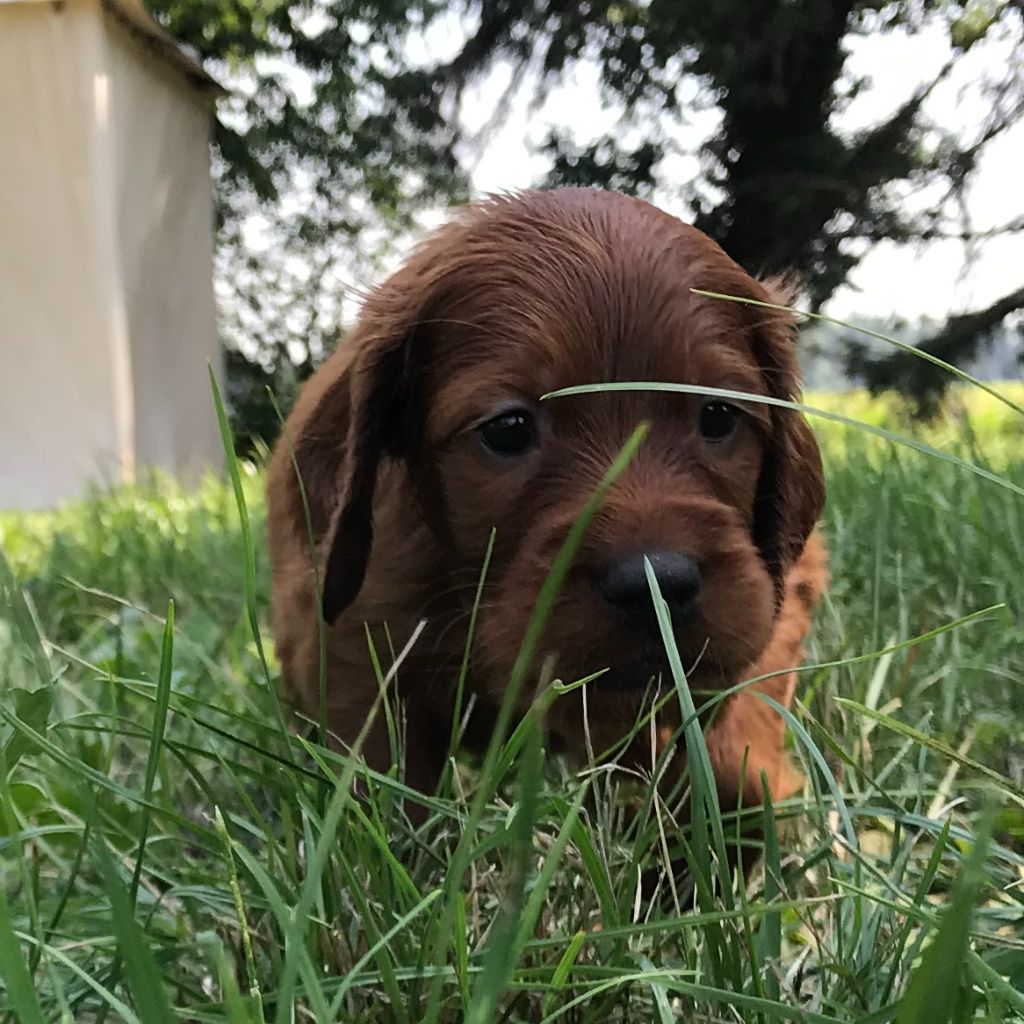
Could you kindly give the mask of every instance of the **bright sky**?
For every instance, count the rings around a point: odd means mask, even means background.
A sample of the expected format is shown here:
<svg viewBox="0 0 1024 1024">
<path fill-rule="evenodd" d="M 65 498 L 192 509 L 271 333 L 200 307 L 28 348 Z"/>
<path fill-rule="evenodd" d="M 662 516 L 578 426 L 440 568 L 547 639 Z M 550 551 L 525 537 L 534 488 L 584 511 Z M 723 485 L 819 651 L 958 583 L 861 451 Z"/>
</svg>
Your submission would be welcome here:
<svg viewBox="0 0 1024 1024">
<path fill-rule="evenodd" d="M 855 271 L 850 285 L 837 293 L 827 311 L 841 318 L 851 313 L 943 318 L 948 313 L 982 305 L 1020 286 L 1024 277 L 1024 235 L 1019 234 L 991 240 L 975 265 L 964 272 L 964 247 L 957 241 L 943 241 L 920 248 L 877 244 Z M 601 107 L 596 66 L 583 64 L 568 83 L 554 91 L 540 110 L 531 110 L 525 90 L 513 101 L 505 127 L 478 157 L 473 175 L 474 188 L 481 193 L 536 184 L 545 171 L 545 160 L 531 151 L 552 126 L 571 127 L 581 143 L 598 136 L 616 125 L 616 113 Z M 862 91 L 838 120 L 843 128 L 858 130 L 885 118 L 939 69 L 951 53 L 943 31 L 934 30 L 910 37 L 898 32 L 853 40 L 847 68 L 854 74 L 870 76 L 872 86 Z M 968 207 L 975 228 L 982 229 L 1004 223 L 1022 212 L 1021 164 L 1024 159 L 1024 126 L 1022 122 L 990 145 L 969 194 Z M 977 83 L 983 71 L 1005 65 L 1011 49 L 1006 41 L 994 40 L 962 57 L 957 73 L 930 96 L 926 111 L 938 125 L 953 130 L 977 128 L 988 106 Z M 466 125 L 474 130 L 485 124 L 510 79 L 508 67 L 499 69 L 465 98 L 463 115 Z M 462 37 L 456 22 L 435 30 L 422 44 L 435 60 L 440 52 L 455 50 Z M 680 140 L 681 148 L 693 149 L 715 129 L 715 113 L 698 115 Z M 670 175 L 679 182 L 696 171 L 696 159 L 673 158 Z M 662 206 L 685 217 L 685 210 L 668 195 L 655 198 Z"/>
<path fill-rule="evenodd" d="M 859 315 L 944 319 L 949 313 L 978 308 L 1021 286 L 1024 277 L 1024 232 L 987 240 L 982 255 L 965 267 L 965 247 L 952 239 L 920 246 L 874 245 L 853 273 L 850 283 L 838 291 L 825 311 L 841 318 Z M 532 89 L 522 87 L 512 98 L 502 130 L 473 155 L 472 181 L 477 194 L 528 187 L 543 179 L 547 162 L 534 150 L 552 128 L 571 129 L 583 144 L 616 128 L 618 113 L 601 105 L 596 65 L 582 63 L 567 82 L 553 90 L 539 110 L 531 106 Z M 938 26 L 909 37 L 901 31 L 849 39 L 848 74 L 868 77 L 869 83 L 837 118 L 841 129 L 855 131 L 882 121 L 936 73 L 951 55 L 946 33 Z M 989 38 L 959 59 L 955 72 L 930 95 L 924 110 L 934 124 L 973 140 L 990 105 L 979 83 L 1010 64 L 1013 40 Z M 1021 165 L 1024 161 L 1024 125 L 1023 121 L 988 145 L 967 197 L 967 210 L 976 231 L 997 226 L 1024 214 Z M 461 117 L 471 133 L 488 124 L 508 86 L 512 70 L 502 66 L 465 95 Z M 465 28 L 454 15 L 434 22 L 427 33 L 409 42 L 412 60 L 432 63 L 456 54 L 465 38 Z M 716 130 L 716 111 L 694 113 L 676 140 L 681 151 L 693 151 Z M 663 165 L 666 178 L 683 184 L 698 171 L 696 156 L 670 156 Z M 654 198 L 658 205 L 686 219 L 685 206 L 668 189 Z M 291 81 L 299 98 L 308 91 L 310 82 L 297 74 Z M 389 264 L 396 265 L 412 243 L 411 239 L 398 248 Z M 443 221 L 443 210 L 423 217 L 427 225 Z M 906 203 L 923 203 L 927 197 L 908 195 Z M 619 132 L 623 142 L 632 143 L 630 135 Z"/>
</svg>

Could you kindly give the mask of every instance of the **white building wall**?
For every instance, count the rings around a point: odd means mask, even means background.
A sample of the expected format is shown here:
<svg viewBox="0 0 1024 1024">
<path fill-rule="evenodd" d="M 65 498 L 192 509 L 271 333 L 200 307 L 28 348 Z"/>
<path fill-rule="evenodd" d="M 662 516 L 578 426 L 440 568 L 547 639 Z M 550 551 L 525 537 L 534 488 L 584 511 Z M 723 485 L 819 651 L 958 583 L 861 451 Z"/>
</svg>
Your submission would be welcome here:
<svg viewBox="0 0 1024 1024">
<path fill-rule="evenodd" d="M 207 362 L 218 360 L 212 281 L 212 203 L 208 145 L 209 101 L 187 78 L 97 1 L 0 2 L 0 507 L 46 506 L 81 494 L 90 482 L 109 483 L 130 479 L 137 466 L 154 465 L 189 474 L 220 461 L 220 446 L 207 377 Z"/>
<path fill-rule="evenodd" d="M 212 280 L 212 185 L 209 169 L 210 108 L 207 100 L 192 87 L 184 87 L 181 72 L 154 58 L 137 39 L 108 17 L 107 58 L 113 88 L 112 133 L 117 241 L 131 353 L 135 455 L 139 465 L 158 465 L 188 476 L 220 460 L 222 450 L 208 378 L 208 364 L 219 365 Z"/>
<path fill-rule="evenodd" d="M 104 42 L 97 8 L 72 3 L 57 17 L 48 3 L 0 6 L 0 507 L 46 505 L 78 491 L 86 478 L 118 479 L 120 460 L 107 327 L 108 281 L 97 257 L 100 228 L 94 165 L 97 157 L 96 100 Z"/>
</svg>

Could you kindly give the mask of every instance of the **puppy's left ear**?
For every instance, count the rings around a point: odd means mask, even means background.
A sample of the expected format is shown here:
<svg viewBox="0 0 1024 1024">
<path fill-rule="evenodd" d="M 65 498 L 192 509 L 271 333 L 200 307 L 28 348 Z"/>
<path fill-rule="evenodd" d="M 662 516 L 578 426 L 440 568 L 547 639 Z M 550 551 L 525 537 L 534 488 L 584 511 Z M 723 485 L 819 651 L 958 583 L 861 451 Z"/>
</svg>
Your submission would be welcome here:
<svg viewBox="0 0 1024 1024">
<path fill-rule="evenodd" d="M 755 507 L 754 529 L 755 539 L 766 566 L 780 589 L 786 573 L 799 557 L 809 536 L 820 518 L 825 498 L 823 467 L 817 442 L 803 415 L 799 411 L 771 407 L 772 429 L 761 470 Z M 770 396 L 791 401 L 799 401 L 801 397 L 800 371 L 796 353 L 795 321 L 791 313 L 750 306 L 755 319 L 754 350 Z M 792 293 L 785 283 L 770 281 L 763 284 L 766 294 L 765 301 L 787 306 L 792 300 Z"/>
</svg>

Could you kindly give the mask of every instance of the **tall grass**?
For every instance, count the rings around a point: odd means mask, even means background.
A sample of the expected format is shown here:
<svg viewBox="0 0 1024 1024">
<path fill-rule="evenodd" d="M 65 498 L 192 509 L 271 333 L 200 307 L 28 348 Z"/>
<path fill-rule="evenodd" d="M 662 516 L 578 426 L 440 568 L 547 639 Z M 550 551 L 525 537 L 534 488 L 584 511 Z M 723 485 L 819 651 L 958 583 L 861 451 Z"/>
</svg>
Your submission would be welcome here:
<svg viewBox="0 0 1024 1024">
<path fill-rule="evenodd" d="M 425 825 L 414 829 L 403 815 L 401 778 L 365 771 L 298 735 L 283 734 L 263 672 L 278 675 L 270 643 L 262 654 L 248 619 L 247 598 L 265 616 L 268 587 L 259 471 L 241 466 L 239 480 L 255 539 L 247 552 L 233 490 L 212 479 L 190 493 L 160 478 L 55 513 L 0 518 L 0 937 L 0 1014 L 13 1021 L 574 1021 L 853 1021 L 1024 1020 L 1024 498 L 956 466 L 834 425 L 823 426 L 829 497 L 826 524 L 833 580 L 817 624 L 789 735 L 808 782 L 800 798 L 743 812 L 771 824 L 761 869 L 740 892 L 719 867 L 740 823 L 715 807 L 695 725 L 686 736 L 698 814 L 681 830 L 657 792 L 603 771 L 575 773 L 542 750 L 543 702 L 497 746 L 482 770 L 456 764 Z M 1024 430 L 1007 413 L 971 398 L 959 417 L 920 439 L 1024 488 Z M 809 401 L 902 432 L 913 428 L 886 406 L 826 396 Z M 673 891 L 668 860 L 687 859 L 695 892 Z M 685 676 L 676 673 L 677 699 L 690 706 Z M 358 771 L 366 797 L 354 800 L 349 785 Z M 661 879 L 653 895 L 640 877 Z"/>
</svg>

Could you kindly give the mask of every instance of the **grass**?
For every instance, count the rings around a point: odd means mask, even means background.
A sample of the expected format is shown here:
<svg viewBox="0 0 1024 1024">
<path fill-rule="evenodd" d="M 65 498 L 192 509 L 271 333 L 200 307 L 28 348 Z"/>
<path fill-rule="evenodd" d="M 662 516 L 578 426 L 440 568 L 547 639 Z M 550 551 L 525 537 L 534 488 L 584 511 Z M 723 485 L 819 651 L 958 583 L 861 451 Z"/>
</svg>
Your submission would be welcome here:
<svg viewBox="0 0 1024 1024">
<path fill-rule="evenodd" d="M 551 688 L 477 771 L 459 765 L 419 831 L 403 819 L 399 777 L 375 776 L 282 728 L 271 687 L 279 668 L 252 628 L 268 636 L 261 474 L 242 464 L 235 488 L 211 478 L 192 491 L 159 477 L 48 514 L 0 517 L 0 1021 L 566 1021 L 1024 1021 L 1024 498 L 1006 486 L 1024 487 L 1024 429 L 1012 411 L 971 394 L 919 440 L 986 468 L 997 480 L 831 423 L 820 424 L 830 487 L 826 524 L 833 579 L 814 637 L 789 735 L 809 783 L 799 800 L 744 811 L 768 823 L 763 870 L 734 892 L 719 867 L 722 847 L 736 841 L 737 818 L 717 811 L 697 728 L 687 731 L 695 821 L 676 829 L 664 804 L 641 783 L 631 791 L 603 772 L 577 774 L 544 756 L 540 730 Z M 912 429 L 897 407 L 858 396 L 813 396 L 809 402 L 901 433 Z M 681 852 L 695 881 L 695 896 L 674 890 L 665 871 L 655 900 L 638 891 L 639 875 Z M 678 671 L 675 696 L 686 709 L 694 699 Z M 237 494 L 247 507 L 253 541 L 246 543 Z M 359 775 L 368 798 L 353 800 L 350 785 Z"/>
</svg>

